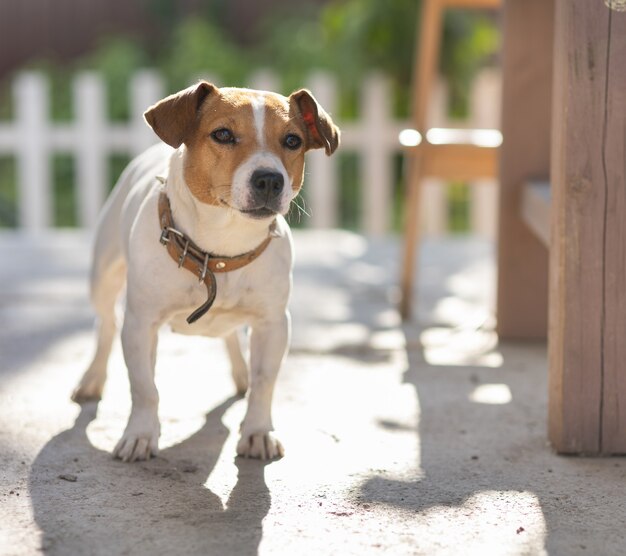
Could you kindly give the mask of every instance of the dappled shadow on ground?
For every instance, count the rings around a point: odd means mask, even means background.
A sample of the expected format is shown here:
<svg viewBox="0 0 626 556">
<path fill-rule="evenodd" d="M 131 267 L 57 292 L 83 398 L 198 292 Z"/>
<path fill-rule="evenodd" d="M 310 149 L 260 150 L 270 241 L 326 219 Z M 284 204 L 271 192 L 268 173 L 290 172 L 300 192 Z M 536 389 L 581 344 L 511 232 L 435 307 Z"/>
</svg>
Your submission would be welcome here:
<svg viewBox="0 0 626 556">
<path fill-rule="evenodd" d="M 390 302 L 396 293 L 397 262 L 397 244 L 388 240 L 369 240 L 348 232 L 333 232 L 333 242 L 325 241 L 323 230 L 318 238 L 311 236 L 296 237 L 299 241 L 294 278 L 294 291 L 291 305 L 292 319 L 295 323 L 290 354 L 323 354 L 342 357 L 367 365 L 374 365 L 389 362 L 389 349 L 386 334 L 397 329 L 398 317 Z"/>
<path fill-rule="evenodd" d="M 17 374 L 25 367 L 45 354 L 63 340 L 90 329 L 93 324 L 94 315 L 88 302 L 88 262 L 91 250 L 90 244 L 85 234 L 73 232 L 56 232 L 43 234 L 33 234 L 3 230 L 0 234 L 0 252 L 6 264 L 0 265 L 0 319 L 4 324 L 0 338 L 0 377 L 4 379 Z"/>
<path fill-rule="evenodd" d="M 398 243 L 387 239 L 368 239 L 346 232 L 333 232 L 332 243 L 323 239 L 324 231 L 314 236 L 301 236 L 300 240 L 303 256 L 298 255 L 294 276 L 293 321 L 298 324 L 294 329 L 292 353 L 309 352 L 343 356 L 369 365 L 389 361 L 389 352 L 405 346 L 418 347 L 417 330 L 403 338 L 400 332 L 401 323 L 397 308 L 399 301 L 398 277 L 400 272 Z M 462 238 L 425 241 L 421 251 L 419 265 L 419 299 L 414 318 L 423 325 L 448 327 L 461 325 L 482 326 L 489 318 L 494 276 L 492 243 L 483 239 Z"/>
<path fill-rule="evenodd" d="M 44 311 L 34 303 L 29 307 L 6 307 L 0 306 L 0 318 L 4 323 L 9 322 L 13 325 L 4 328 L 0 337 L 0 374 L 3 379 L 18 375 L 22 370 L 30 365 L 35 361 L 43 357 L 62 342 L 79 334 L 89 332 L 93 327 L 94 318 L 89 308 L 85 308 L 85 301 L 80 309 L 73 308 L 69 309 L 59 304 L 53 315 L 48 305 Z M 28 330 L 21 329 L 14 323 L 28 323 Z M 24 313 L 30 313 L 26 319 Z"/>
<path fill-rule="evenodd" d="M 179 444 L 162 451 L 160 456 L 149 461 L 127 464 L 112 459 L 109 453 L 94 448 L 87 437 L 86 428 L 96 418 L 97 404 L 83 405 L 72 428 L 52 438 L 39 453 L 32 466 L 29 479 L 29 487 L 35 519 L 42 532 L 42 549 L 49 554 L 178 554 L 183 546 L 187 554 L 227 554 L 256 555 L 262 536 L 262 521 L 269 511 L 271 499 L 264 477 L 265 466 L 262 462 L 237 458 L 235 462 L 239 475 L 225 507 L 220 498 L 204 485 L 216 463 L 228 434 L 221 420 L 224 413 L 238 398 L 232 396 L 207 414 L 205 423 L 196 433 Z"/>
<path fill-rule="evenodd" d="M 420 416 L 416 439 L 420 453 L 415 480 L 394 480 L 375 474 L 363 483 L 361 491 L 364 500 L 412 512 L 436 536 L 428 541 L 422 537 L 432 551 L 455 551 L 462 545 L 465 553 L 484 553 L 492 549 L 501 554 L 542 553 L 584 554 L 603 546 L 604 554 L 618 554 L 623 541 L 622 525 L 626 519 L 626 511 L 620 499 L 613 494 L 624 481 L 626 466 L 621 459 L 575 458 L 555 455 L 547 443 L 547 367 L 545 345 L 500 345 L 503 364 L 499 367 L 428 365 L 420 349 L 408 350 L 409 365 L 403 380 L 416 389 Z M 490 401 L 489 392 L 510 392 L 510 397 L 497 395 Z"/>
</svg>

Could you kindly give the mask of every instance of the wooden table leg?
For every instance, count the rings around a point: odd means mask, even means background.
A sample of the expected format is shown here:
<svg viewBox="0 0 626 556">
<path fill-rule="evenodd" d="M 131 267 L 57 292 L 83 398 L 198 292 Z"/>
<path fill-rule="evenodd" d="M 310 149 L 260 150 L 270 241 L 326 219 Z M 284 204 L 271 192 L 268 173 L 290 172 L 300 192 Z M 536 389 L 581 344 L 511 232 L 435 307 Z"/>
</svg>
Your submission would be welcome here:
<svg viewBox="0 0 626 556">
<path fill-rule="evenodd" d="M 524 223 L 521 212 L 522 189 L 526 180 L 533 178 L 548 178 L 550 166 L 550 142 L 552 50 L 554 10 L 554 0 L 507 0 L 504 5 L 503 40 L 503 79 L 502 130 L 504 139 L 500 154 L 500 208 L 499 217 L 497 318 L 499 336 L 504 339 L 526 339 L 545 338 L 547 331 L 548 256 L 546 248 Z"/>
<path fill-rule="evenodd" d="M 626 453 L 626 42 L 626 14 L 609 10 L 601 0 L 557 0 L 556 7 L 552 184 L 553 193 L 550 265 L 549 408 L 549 435 L 556 450 L 563 453 L 592 454 Z"/>
<path fill-rule="evenodd" d="M 443 4 L 442 0 L 424 0 L 420 14 L 420 30 L 414 58 L 412 94 L 412 124 L 422 134 L 426 128 L 429 102 L 437 72 L 442 29 Z M 407 154 L 405 225 L 404 240 L 401 275 L 401 295 L 400 312 L 403 319 L 411 319 L 415 269 L 419 249 L 421 180 L 423 176 L 422 167 L 423 149 L 417 147 Z"/>
</svg>

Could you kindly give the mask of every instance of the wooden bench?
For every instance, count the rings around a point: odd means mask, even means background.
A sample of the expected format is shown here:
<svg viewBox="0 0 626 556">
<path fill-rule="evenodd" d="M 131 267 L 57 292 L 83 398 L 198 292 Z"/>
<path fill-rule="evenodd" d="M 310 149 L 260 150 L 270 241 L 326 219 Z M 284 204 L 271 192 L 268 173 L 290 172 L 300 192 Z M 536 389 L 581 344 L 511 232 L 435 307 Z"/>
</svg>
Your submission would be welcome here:
<svg viewBox="0 0 626 556">
<path fill-rule="evenodd" d="M 626 453 L 626 226 L 626 168 L 624 164 L 626 108 L 626 64 L 626 14 L 609 9 L 604 2 L 583 0 L 506 0 L 504 11 L 503 72 L 503 145 L 501 150 L 498 303 L 498 331 L 502 339 L 530 339 L 548 336 L 549 356 L 549 438 L 559 453 L 605 455 Z M 550 175 L 550 186 L 532 178 Z"/>
<path fill-rule="evenodd" d="M 503 71 L 502 130 L 504 141 L 499 150 L 500 203 L 499 207 L 497 327 L 501 340 L 549 340 L 549 439 L 559 453 L 598 455 L 626 454 L 626 166 L 624 162 L 626 113 L 626 13 L 618 12 L 613 0 L 504 0 L 502 60 Z M 447 172 L 442 148 L 425 145 L 411 156 L 409 212 L 418 204 L 418 179 L 425 172 Z M 442 5 L 474 7 L 477 1 L 424 0 L 424 10 L 435 10 L 436 27 L 422 27 L 425 43 L 437 43 Z M 406 242 L 402 290 L 410 293 L 416 249 Z M 414 102 L 415 128 L 423 133 L 426 97 L 421 96 Z M 425 77 L 431 77 L 436 63 L 427 59 L 418 76 L 417 87 L 422 91 Z M 447 155 L 460 161 L 470 150 L 453 147 Z M 478 165 L 478 158 L 492 156 L 476 150 L 464 163 Z M 407 219 L 407 238 L 416 237 L 416 219 Z M 536 179 L 550 176 L 550 187 Z M 402 312 L 409 308 L 405 298 Z"/>
</svg>

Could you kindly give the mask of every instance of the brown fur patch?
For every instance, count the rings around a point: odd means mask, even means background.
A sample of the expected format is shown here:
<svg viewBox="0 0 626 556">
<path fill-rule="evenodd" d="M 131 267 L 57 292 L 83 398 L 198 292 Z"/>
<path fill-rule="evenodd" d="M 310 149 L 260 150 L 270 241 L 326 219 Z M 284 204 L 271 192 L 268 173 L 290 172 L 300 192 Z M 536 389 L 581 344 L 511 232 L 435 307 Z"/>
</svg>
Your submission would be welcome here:
<svg viewBox="0 0 626 556">
<path fill-rule="evenodd" d="M 220 91 L 205 102 L 201 108 L 195 129 L 186 141 L 187 150 L 184 172 L 186 182 L 193 195 L 202 202 L 214 205 L 220 205 L 230 201 L 230 190 L 234 173 L 256 148 L 256 135 L 252 107 L 249 96 L 234 91 L 225 94 Z M 238 140 L 237 144 L 219 145 L 211 136 L 211 132 L 221 128 L 229 128 Z"/>
<path fill-rule="evenodd" d="M 237 89 L 220 89 L 217 93 L 208 97 L 201 107 L 195 128 L 186 140 L 187 152 L 184 171 L 187 184 L 194 196 L 203 203 L 219 205 L 230 202 L 230 189 L 235 172 L 246 160 L 261 148 L 258 142 L 252 101 L 257 92 Z M 265 101 L 264 136 L 264 150 L 277 156 L 285 166 L 294 190 L 298 191 L 302 185 L 304 169 L 304 147 L 292 151 L 283 146 L 286 134 L 293 133 L 305 139 L 305 131 L 302 127 L 302 122 L 290 115 L 290 107 L 287 98 L 267 92 L 264 96 Z M 221 128 L 227 128 L 232 131 L 237 140 L 236 144 L 219 144 L 213 140 L 210 133 Z"/>
<path fill-rule="evenodd" d="M 149 108 L 144 114 L 146 121 L 163 141 L 176 149 L 184 142 L 195 123 L 198 110 L 208 95 L 212 94 L 216 91 L 216 87 L 206 81 L 202 81 L 197 84 L 175 94 L 168 96 Z"/>
</svg>

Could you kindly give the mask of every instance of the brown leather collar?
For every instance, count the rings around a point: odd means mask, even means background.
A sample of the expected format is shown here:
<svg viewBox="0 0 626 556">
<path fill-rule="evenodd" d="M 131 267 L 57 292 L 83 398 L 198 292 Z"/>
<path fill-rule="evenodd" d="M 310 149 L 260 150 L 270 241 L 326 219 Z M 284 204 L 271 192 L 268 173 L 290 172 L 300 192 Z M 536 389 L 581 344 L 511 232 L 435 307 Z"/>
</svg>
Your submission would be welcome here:
<svg viewBox="0 0 626 556">
<path fill-rule="evenodd" d="M 252 251 L 233 257 L 225 257 L 205 252 L 183 233 L 175 228 L 169 200 L 165 191 L 161 191 L 158 202 L 158 214 L 161 231 L 160 242 L 165 245 L 170 256 L 178 265 L 193 273 L 206 285 L 208 297 L 206 302 L 189 315 L 186 320 L 190 324 L 202 317 L 210 308 L 215 300 L 216 292 L 216 281 L 214 273 L 221 273 L 240 269 L 253 261 L 260 256 L 269 244 L 274 235 L 275 221 L 270 227 L 270 233 L 266 239 Z"/>
</svg>

